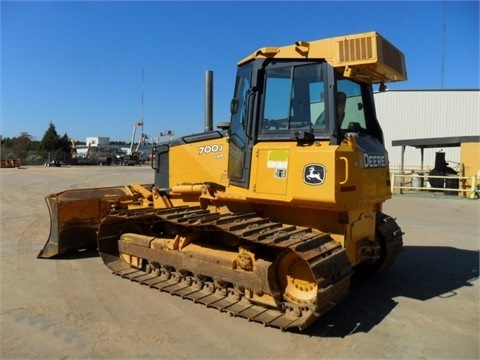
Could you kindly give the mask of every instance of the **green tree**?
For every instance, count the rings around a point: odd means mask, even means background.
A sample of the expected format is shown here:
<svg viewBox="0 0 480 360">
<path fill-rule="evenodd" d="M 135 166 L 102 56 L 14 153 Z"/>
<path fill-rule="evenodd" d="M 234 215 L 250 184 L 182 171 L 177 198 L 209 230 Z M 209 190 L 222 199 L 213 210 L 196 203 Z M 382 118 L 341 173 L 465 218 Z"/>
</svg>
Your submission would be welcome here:
<svg viewBox="0 0 480 360">
<path fill-rule="evenodd" d="M 0 135 L 1 141 L 1 145 L 2 149 L 6 148 L 10 148 L 12 145 L 12 139 L 8 137 L 4 137 Z"/>
<path fill-rule="evenodd" d="M 67 153 L 71 152 L 71 145 L 67 133 L 66 133 L 60 138 L 59 139 L 59 143 L 60 147 L 63 152 Z"/>
<path fill-rule="evenodd" d="M 43 137 L 38 146 L 37 151 L 38 154 L 49 161 L 54 160 L 65 161 L 69 161 L 70 157 L 70 149 L 69 138 L 66 132 L 61 138 L 57 132 L 54 124 L 51 121 L 48 128 L 45 132 Z"/>
<path fill-rule="evenodd" d="M 48 128 L 45 132 L 38 149 L 40 153 L 48 152 L 54 152 L 58 149 L 61 148 L 61 143 L 60 138 L 56 131 L 55 126 L 51 121 Z"/>
</svg>

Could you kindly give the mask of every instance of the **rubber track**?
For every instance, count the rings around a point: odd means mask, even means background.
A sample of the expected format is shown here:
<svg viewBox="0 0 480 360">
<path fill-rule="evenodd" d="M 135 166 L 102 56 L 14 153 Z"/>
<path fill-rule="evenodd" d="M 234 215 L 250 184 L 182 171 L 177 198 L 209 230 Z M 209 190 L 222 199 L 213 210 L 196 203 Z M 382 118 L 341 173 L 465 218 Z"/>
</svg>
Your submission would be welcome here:
<svg viewBox="0 0 480 360">
<path fill-rule="evenodd" d="M 273 248 L 278 252 L 289 249 L 307 262 L 316 278 L 318 289 L 316 304 L 295 305 L 284 301 L 282 309 L 273 309 L 251 303 L 231 288 L 218 288 L 211 282 L 194 282 L 191 277 L 183 277 L 175 272 L 165 274 L 151 273 L 133 268 L 121 259 L 102 256 L 106 265 L 117 275 L 148 286 L 218 309 L 223 312 L 284 330 L 290 328 L 304 329 L 347 295 L 350 283 L 351 268 L 345 251 L 340 244 L 333 240 L 329 234 L 315 232 L 311 229 L 273 222 L 254 213 L 227 214 L 211 213 L 198 207 L 178 207 L 158 210 L 151 209 L 123 211 L 111 215 L 105 219 L 113 218 L 113 226 L 127 220 L 133 220 L 144 227 L 146 235 L 148 226 L 156 222 L 167 222 L 177 230 L 200 231 L 220 230 L 251 244 Z M 118 241 L 119 237 L 109 236 L 98 241 Z"/>
</svg>

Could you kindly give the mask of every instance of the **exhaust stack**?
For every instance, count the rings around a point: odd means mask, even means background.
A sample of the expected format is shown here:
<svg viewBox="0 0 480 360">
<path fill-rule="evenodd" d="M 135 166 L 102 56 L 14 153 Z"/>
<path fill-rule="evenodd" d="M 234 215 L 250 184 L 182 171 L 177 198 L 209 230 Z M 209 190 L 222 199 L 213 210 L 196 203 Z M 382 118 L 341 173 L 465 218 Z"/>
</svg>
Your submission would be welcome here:
<svg viewBox="0 0 480 360">
<path fill-rule="evenodd" d="M 213 71 L 207 70 L 205 73 L 205 132 L 213 131 Z"/>
</svg>

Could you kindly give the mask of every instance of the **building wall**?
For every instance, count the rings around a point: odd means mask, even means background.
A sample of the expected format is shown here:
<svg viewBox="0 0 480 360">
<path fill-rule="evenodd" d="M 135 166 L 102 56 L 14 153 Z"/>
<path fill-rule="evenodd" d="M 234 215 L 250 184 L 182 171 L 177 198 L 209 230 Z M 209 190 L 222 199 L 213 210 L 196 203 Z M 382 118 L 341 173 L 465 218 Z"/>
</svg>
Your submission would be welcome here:
<svg viewBox="0 0 480 360">
<path fill-rule="evenodd" d="M 86 141 L 87 146 L 90 142 L 91 145 L 109 145 L 110 141 L 110 138 L 108 137 L 88 137 L 87 136 Z"/>
<path fill-rule="evenodd" d="M 473 90 L 397 90 L 380 93 L 375 93 L 377 116 L 383 128 L 386 147 L 389 153 L 390 165 L 392 169 L 398 168 L 401 161 L 401 146 L 393 147 L 392 140 L 399 140 L 459 136 L 465 136 L 480 135 L 480 89 Z M 460 161 L 460 148 L 435 148 L 424 150 L 424 166 L 432 169 L 435 159 L 435 152 L 440 151 L 446 152 L 445 158 L 451 168 L 455 168 Z M 405 169 L 414 168 L 419 168 L 421 163 L 420 150 L 412 147 L 406 147 L 405 154 Z"/>
<path fill-rule="evenodd" d="M 465 176 L 469 177 L 472 176 L 476 176 L 480 179 L 480 143 L 463 143 L 461 146 L 461 161 L 464 165 Z"/>
</svg>

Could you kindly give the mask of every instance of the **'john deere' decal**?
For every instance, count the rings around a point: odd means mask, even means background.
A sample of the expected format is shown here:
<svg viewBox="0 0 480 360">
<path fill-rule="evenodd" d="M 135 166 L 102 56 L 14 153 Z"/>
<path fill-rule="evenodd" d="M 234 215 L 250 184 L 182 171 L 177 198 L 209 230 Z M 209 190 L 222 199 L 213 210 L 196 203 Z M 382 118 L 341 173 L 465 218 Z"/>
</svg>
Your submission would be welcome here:
<svg viewBox="0 0 480 360">
<path fill-rule="evenodd" d="M 367 168 L 373 168 L 384 167 L 386 166 L 386 162 L 385 155 L 370 155 L 366 153 L 364 153 L 364 167 Z"/>
<path fill-rule="evenodd" d="M 303 179 L 306 184 L 311 185 L 320 185 L 324 183 L 325 179 L 325 168 L 323 165 L 319 164 L 309 164 L 304 167 L 303 174 Z"/>
</svg>

